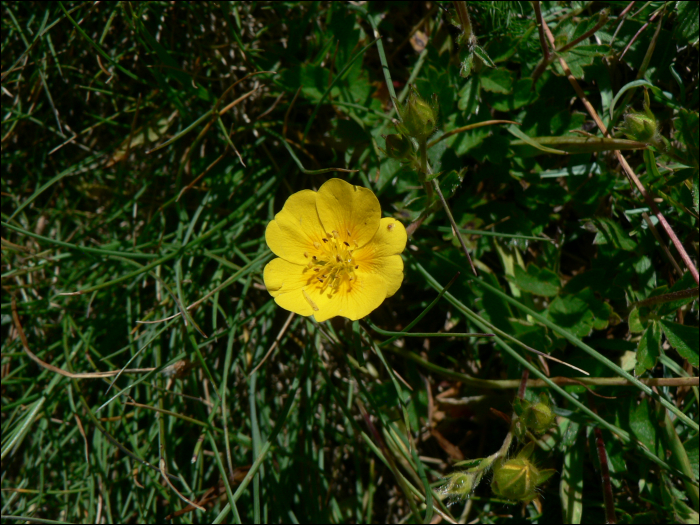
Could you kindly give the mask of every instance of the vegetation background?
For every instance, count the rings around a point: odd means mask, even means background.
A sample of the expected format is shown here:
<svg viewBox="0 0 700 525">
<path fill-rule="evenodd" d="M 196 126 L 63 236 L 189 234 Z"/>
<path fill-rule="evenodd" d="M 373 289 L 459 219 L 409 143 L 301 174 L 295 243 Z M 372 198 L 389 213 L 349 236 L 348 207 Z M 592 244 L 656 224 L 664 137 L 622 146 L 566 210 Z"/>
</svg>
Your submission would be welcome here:
<svg viewBox="0 0 700 525">
<path fill-rule="evenodd" d="M 449 2 L 2 2 L 2 521 L 75 522 L 368 522 L 698 522 L 698 474 L 698 7 L 696 2 L 467 2 L 477 46 L 469 44 Z M 391 90 L 403 101 L 411 83 L 426 97 L 437 93 L 442 118 L 428 155 L 480 274 L 474 278 L 441 207 L 416 228 L 405 252 L 404 286 L 364 321 L 316 323 L 279 309 L 261 284 L 262 268 L 272 256 L 263 240 L 265 227 L 290 194 L 337 176 L 375 191 L 385 213 L 411 224 L 429 204 L 415 171 L 383 153 L 384 135 L 394 132 Z M 527 505 L 494 496 L 488 475 L 470 495 L 450 494 L 443 481 L 459 461 L 487 457 L 503 443 L 517 392 L 531 401 L 545 391 L 558 418 L 537 442 L 536 465 L 557 471 Z M 658 135 L 636 136 L 651 147 L 620 152 L 650 196 L 646 201 L 609 145 L 557 154 L 575 130 L 603 137 L 593 112 L 618 136 L 626 113 L 642 111 L 646 87 Z M 525 344 L 586 370 L 590 376 L 530 354 Z M 536 6 L 555 43 L 538 29 Z M 495 332 L 496 338 L 455 336 L 471 332 Z M 431 305 L 430 309 L 407 336 L 403 330 Z M 667 233 L 671 231 L 686 253 L 685 260 Z M 491 119 L 517 122 L 473 127 Z"/>
</svg>

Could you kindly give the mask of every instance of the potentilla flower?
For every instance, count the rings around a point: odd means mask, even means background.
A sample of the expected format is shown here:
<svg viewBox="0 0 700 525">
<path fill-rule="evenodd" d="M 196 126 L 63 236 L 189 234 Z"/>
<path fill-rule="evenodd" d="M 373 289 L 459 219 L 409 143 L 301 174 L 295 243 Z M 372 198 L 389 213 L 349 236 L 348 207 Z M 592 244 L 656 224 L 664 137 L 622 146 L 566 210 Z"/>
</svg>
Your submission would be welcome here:
<svg viewBox="0 0 700 525">
<path fill-rule="evenodd" d="M 267 264 L 264 270 L 264 283 L 278 306 L 304 316 L 314 315 L 318 323 L 338 315 L 355 321 L 367 315 L 398 290 L 403 280 L 403 262 L 399 254 L 405 249 L 407 236 L 404 226 L 394 218 L 382 218 L 379 201 L 371 190 L 334 178 L 323 184 L 318 191 L 303 190 L 290 196 L 281 210 L 267 226 L 265 237 L 269 247 L 278 257 Z"/>
</svg>

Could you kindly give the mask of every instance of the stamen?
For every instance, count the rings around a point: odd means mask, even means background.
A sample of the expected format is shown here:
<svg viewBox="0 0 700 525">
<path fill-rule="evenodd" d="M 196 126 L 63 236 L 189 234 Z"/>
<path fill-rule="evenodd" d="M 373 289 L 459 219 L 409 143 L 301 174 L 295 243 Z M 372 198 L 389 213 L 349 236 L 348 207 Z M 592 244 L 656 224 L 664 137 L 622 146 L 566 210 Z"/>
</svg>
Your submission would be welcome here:
<svg viewBox="0 0 700 525">
<path fill-rule="evenodd" d="M 310 297 L 304 289 L 302 289 L 302 293 L 304 297 L 310 305 L 314 311 L 319 311 L 318 307 Z"/>
<path fill-rule="evenodd" d="M 338 262 L 342 262 L 342 260 L 339 255 L 336 254 L 336 261 Z"/>
<path fill-rule="evenodd" d="M 349 238 L 351 235 L 351 231 L 350 233 L 349 229 L 346 229 L 346 231 Z"/>
<path fill-rule="evenodd" d="M 338 239 L 339 237 L 339 233 L 335 230 L 333 230 L 332 233 L 334 237 L 334 238 Z"/>
<path fill-rule="evenodd" d="M 356 240 L 353 240 L 353 243 L 356 249 L 360 247 L 359 246 Z"/>
<path fill-rule="evenodd" d="M 356 264 L 355 269 L 359 269 L 359 265 L 357 265 Z"/>
<path fill-rule="evenodd" d="M 348 242 L 345 241 L 343 242 L 345 246 L 349 247 L 350 246 Z"/>
<path fill-rule="evenodd" d="M 308 252 L 304 252 L 304 254 L 303 254 L 305 258 L 308 258 L 309 256 Z"/>
<path fill-rule="evenodd" d="M 312 257 L 313 260 L 317 260 L 317 258 L 315 255 L 313 256 Z"/>
<path fill-rule="evenodd" d="M 315 241 L 314 240 L 313 244 L 316 249 L 320 249 L 321 245 L 321 244 Z"/>
</svg>

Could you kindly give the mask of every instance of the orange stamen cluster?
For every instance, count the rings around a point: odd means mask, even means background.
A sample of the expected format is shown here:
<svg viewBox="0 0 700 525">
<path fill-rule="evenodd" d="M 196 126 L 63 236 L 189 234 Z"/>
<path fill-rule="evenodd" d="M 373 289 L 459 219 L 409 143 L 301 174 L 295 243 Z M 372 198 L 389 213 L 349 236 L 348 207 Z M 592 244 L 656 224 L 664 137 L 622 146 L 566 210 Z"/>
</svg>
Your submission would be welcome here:
<svg viewBox="0 0 700 525">
<path fill-rule="evenodd" d="M 347 241 L 342 240 L 340 234 L 334 230 L 321 239 L 322 242 L 315 241 L 316 256 L 304 251 L 304 257 L 310 260 L 306 268 L 316 274 L 311 277 L 320 287 L 323 291 L 327 290 L 330 293 L 335 293 L 343 283 L 347 283 L 349 292 L 353 283 L 356 279 L 355 270 L 359 268 L 352 255 L 358 244 L 356 240 L 352 240 L 352 245 Z M 347 238 L 350 239 L 350 232 L 347 230 Z"/>
</svg>

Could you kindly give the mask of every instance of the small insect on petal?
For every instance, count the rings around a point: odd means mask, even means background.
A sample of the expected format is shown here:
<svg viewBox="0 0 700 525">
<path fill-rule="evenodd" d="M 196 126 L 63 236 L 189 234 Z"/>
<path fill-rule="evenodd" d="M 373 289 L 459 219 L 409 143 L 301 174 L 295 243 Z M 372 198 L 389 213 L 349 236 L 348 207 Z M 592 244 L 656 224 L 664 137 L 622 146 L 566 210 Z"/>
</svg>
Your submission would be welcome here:
<svg viewBox="0 0 700 525">
<path fill-rule="evenodd" d="M 302 293 L 304 297 L 314 311 L 319 311 L 318 307 L 310 297 L 304 289 L 302 289 Z"/>
</svg>

